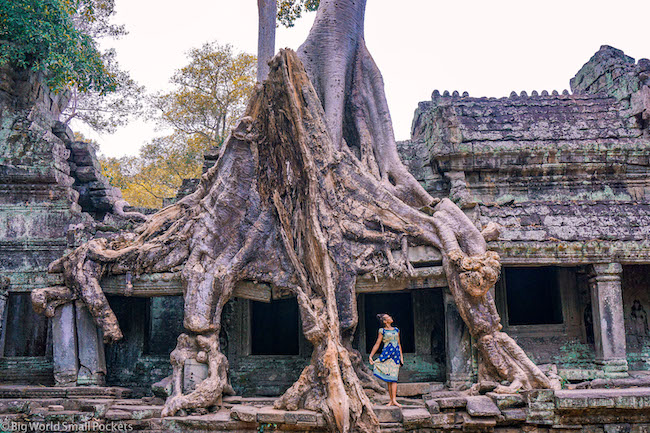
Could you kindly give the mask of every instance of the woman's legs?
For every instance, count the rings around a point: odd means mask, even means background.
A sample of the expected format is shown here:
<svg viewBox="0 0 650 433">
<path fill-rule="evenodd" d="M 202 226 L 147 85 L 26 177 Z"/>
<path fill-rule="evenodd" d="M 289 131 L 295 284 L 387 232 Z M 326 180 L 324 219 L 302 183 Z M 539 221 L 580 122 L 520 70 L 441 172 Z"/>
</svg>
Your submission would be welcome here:
<svg viewBox="0 0 650 433">
<path fill-rule="evenodd" d="M 397 402 L 396 398 L 397 388 L 397 383 L 395 382 L 388 382 L 388 388 L 390 400 L 389 401 L 389 405 L 402 406 Z"/>
</svg>

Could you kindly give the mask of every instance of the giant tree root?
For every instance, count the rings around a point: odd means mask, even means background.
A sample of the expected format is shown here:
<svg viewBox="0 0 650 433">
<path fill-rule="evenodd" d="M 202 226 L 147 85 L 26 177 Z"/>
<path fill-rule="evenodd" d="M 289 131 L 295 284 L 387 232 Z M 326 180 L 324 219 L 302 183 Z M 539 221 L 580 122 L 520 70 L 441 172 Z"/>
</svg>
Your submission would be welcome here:
<svg viewBox="0 0 650 433">
<path fill-rule="evenodd" d="M 500 322 L 488 291 L 494 284 L 500 271 L 498 256 L 487 251 L 485 239 L 467 217 L 447 198 L 431 209 L 434 202 L 421 188 L 413 192 L 414 179 L 393 179 L 398 174 L 410 176 L 404 167 L 398 168 L 392 156 L 377 160 L 380 172 L 374 174 L 343 141 L 337 144 L 330 133 L 321 101 L 295 52 L 283 51 L 271 61 L 268 81 L 256 88 L 243 117 L 224 144 L 217 162 L 202 178 L 196 192 L 152 216 L 133 234 L 126 233 L 116 240 L 93 240 L 51 265 L 51 272 L 62 272 L 67 287 L 86 304 L 109 341 L 122 337 L 119 328 L 98 283 L 104 275 L 180 271 L 184 284 L 186 335 L 180 337 L 171 358 L 174 371 L 174 389 L 162 412 L 166 417 L 185 409 L 215 406 L 228 386 L 228 362 L 218 346 L 222 310 L 239 280 L 254 281 L 292 292 L 297 297 L 304 334 L 314 347 L 311 363 L 302 373 L 299 380 L 279 399 L 275 406 L 293 410 L 302 407 L 321 411 L 333 431 L 378 431 L 379 425 L 363 386 L 372 382 L 361 380 L 358 355 L 348 346 L 358 320 L 354 292 L 357 274 L 368 273 L 381 277 L 404 276 L 411 272 L 407 253 L 410 245 L 429 245 L 441 249 L 452 292 L 473 335 L 493 335 Z M 180 375 L 183 363 L 190 358 L 209 364 L 209 377 L 188 395 L 182 393 Z M 519 356 L 507 340 L 496 338 L 494 344 L 503 358 Z M 412 204 L 425 205 L 430 215 L 413 208 Z M 520 374 L 537 374 L 532 367 L 520 370 Z M 403 250 L 399 261 L 392 255 L 393 250 Z M 494 369 L 508 379 L 508 369 Z M 364 74 L 372 73 L 371 65 L 366 64 Z M 362 52 L 364 63 L 372 60 Z M 370 141 L 363 148 L 372 152 Z M 397 155 L 394 149 L 383 155 Z"/>
<path fill-rule="evenodd" d="M 551 382 L 527 356 L 511 337 L 504 333 L 498 332 L 483 335 L 477 339 L 478 350 L 484 362 L 485 376 L 492 378 L 506 378 L 511 384 L 507 386 L 500 385 L 494 390 L 499 393 L 513 393 L 521 389 L 553 388 Z"/>
<path fill-rule="evenodd" d="M 177 346 L 170 356 L 172 361 L 173 371 L 172 379 L 174 388 L 172 394 L 165 403 L 161 416 L 171 416 L 182 410 L 197 408 L 207 408 L 218 404 L 221 400 L 222 393 L 232 394 L 228 379 L 228 360 L 219 350 L 219 344 L 218 333 L 212 333 L 207 335 L 200 335 L 195 338 L 183 334 L 179 338 Z M 208 377 L 199 384 L 193 391 L 186 395 L 182 395 L 182 371 L 184 362 L 189 359 L 194 359 L 208 365 Z"/>
</svg>

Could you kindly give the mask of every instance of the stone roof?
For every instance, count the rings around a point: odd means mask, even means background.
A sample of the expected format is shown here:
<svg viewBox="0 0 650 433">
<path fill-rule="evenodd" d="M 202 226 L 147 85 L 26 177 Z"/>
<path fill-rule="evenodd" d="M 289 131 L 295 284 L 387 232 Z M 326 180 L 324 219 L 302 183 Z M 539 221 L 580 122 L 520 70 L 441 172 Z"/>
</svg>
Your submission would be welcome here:
<svg viewBox="0 0 650 433">
<path fill-rule="evenodd" d="M 624 263 L 650 263 L 650 115 L 650 62 L 646 60 L 636 62 L 619 50 L 604 45 L 571 81 L 573 92 L 514 93 L 504 98 L 470 97 L 467 93 L 434 91 L 431 100 L 419 103 L 413 123 L 411 141 L 399 144 L 399 151 L 409 168 L 431 194 L 438 197 L 448 196 L 466 210 L 482 226 L 493 220 L 503 227 L 502 237 L 490 246 L 501 254 L 505 264 L 575 264 L 614 260 Z"/>
<path fill-rule="evenodd" d="M 432 101 L 420 102 L 413 125 L 413 139 L 427 141 L 431 153 L 438 157 L 454 153 L 504 151 L 543 150 L 582 146 L 586 141 L 588 145 L 619 143 L 634 144 L 642 134 L 634 119 L 624 118 L 620 115 L 615 99 L 603 94 L 553 94 L 513 95 L 507 98 L 483 98 L 443 96 L 434 91 Z"/>
</svg>

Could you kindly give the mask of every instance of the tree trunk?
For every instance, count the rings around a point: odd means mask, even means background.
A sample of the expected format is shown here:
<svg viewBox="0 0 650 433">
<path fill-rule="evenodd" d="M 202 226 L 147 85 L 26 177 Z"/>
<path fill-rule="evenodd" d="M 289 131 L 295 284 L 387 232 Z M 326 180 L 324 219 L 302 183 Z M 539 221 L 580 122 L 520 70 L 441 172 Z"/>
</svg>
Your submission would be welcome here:
<svg viewBox="0 0 650 433">
<path fill-rule="evenodd" d="M 259 18 L 258 35 L 257 66 L 257 81 L 262 82 L 267 78 L 269 70 L 268 63 L 275 53 L 275 38 L 277 10 L 277 0 L 258 0 L 258 14 Z"/>
<path fill-rule="evenodd" d="M 366 0 L 321 0 L 315 21 L 308 37 L 297 52 L 302 60 L 323 105 L 330 133 L 337 149 L 346 144 L 364 164 L 370 173 L 382 181 L 388 189 L 409 205 L 419 207 L 430 205 L 433 199 L 422 187 L 401 162 L 397 150 L 390 114 L 386 100 L 382 76 L 366 47 L 364 37 L 364 20 Z"/>
<path fill-rule="evenodd" d="M 180 271 L 184 284 L 186 334 L 181 335 L 171 357 L 174 374 L 174 393 L 165 404 L 164 417 L 182 410 L 217 405 L 223 392 L 228 392 L 228 361 L 219 348 L 220 315 L 238 280 L 254 281 L 296 294 L 305 335 L 314 347 L 310 364 L 297 381 L 276 403 L 276 407 L 292 410 L 302 407 L 322 411 L 332 431 L 378 432 L 379 424 L 363 386 L 378 388 L 350 343 L 358 321 L 355 292 L 356 277 L 362 273 L 391 278 L 409 275 L 408 247 L 425 244 L 441 250 L 449 284 L 462 317 L 477 340 L 487 374 L 513 382 L 511 388 L 549 387 L 548 381 L 509 337 L 500 332 L 499 318 L 489 291 L 498 278 L 500 267 L 498 255 L 488 251 L 485 239 L 499 235 L 492 224 L 481 233 L 460 209 L 446 198 L 437 204 L 408 172 L 398 157 L 380 73 L 367 51 L 363 39 L 364 0 L 323 0 L 309 37 L 299 52 L 308 69 L 292 51 L 283 51 L 271 61 L 268 79 L 256 88 L 245 113 L 224 144 L 217 163 L 204 174 L 196 191 L 175 204 L 159 211 L 133 233 L 124 233 L 112 240 L 94 239 L 51 265 L 49 270 L 63 274 L 67 288 L 50 288 L 33 294 L 34 307 L 47 312 L 74 296 L 83 299 L 109 342 L 121 338 L 119 327 L 98 282 L 106 274 Z M 182 395 L 180 373 L 187 358 L 208 364 L 209 376 L 192 393 Z M 395 260 L 394 250 L 402 250 L 401 260 Z"/>
</svg>

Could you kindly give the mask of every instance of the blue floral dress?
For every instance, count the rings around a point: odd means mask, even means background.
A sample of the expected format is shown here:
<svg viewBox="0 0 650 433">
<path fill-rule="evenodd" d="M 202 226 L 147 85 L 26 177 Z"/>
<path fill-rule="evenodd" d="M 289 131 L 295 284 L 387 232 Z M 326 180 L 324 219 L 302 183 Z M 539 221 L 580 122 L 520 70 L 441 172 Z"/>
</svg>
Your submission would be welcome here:
<svg viewBox="0 0 650 433">
<path fill-rule="evenodd" d="M 373 374 L 378 377 L 387 382 L 397 382 L 401 358 L 398 337 L 399 329 L 394 327 L 391 331 L 380 327 L 379 331 L 382 335 L 383 349 L 377 361 L 374 362 Z"/>
</svg>

